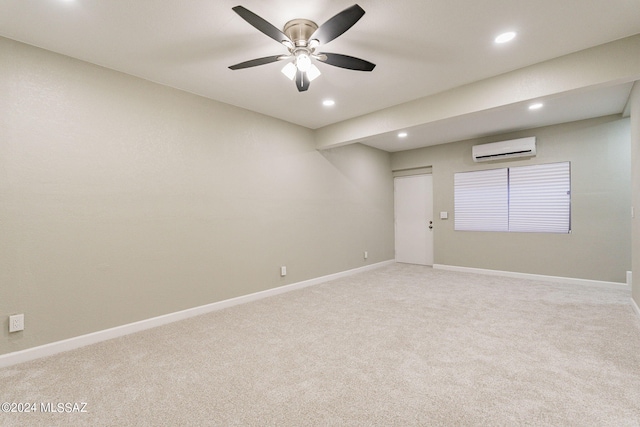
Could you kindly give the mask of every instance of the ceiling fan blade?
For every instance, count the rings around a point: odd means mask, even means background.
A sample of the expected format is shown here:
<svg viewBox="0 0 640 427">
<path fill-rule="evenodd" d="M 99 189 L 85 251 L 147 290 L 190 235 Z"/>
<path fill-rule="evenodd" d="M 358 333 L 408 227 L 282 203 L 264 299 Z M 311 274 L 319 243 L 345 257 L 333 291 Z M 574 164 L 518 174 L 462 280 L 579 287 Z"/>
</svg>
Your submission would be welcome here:
<svg viewBox="0 0 640 427">
<path fill-rule="evenodd" d="M 339 13 L 328 20 L 317 29 L 310 38 L 310 40 L 317 39 L 321 44 L 325 44 L 333 40 L 345 32 L 355 24 L 366 12 L 358 5 L 356 4 Z"/>
<path fill-rule="evenodd" d="M 299 92 L 307 91 L 310 85 L 310 82 L 306 75 L 306 73 L 299 70 L 298 70 L 296 74 L 296 79 L 295 77 L 297 87 Z"/>
<path fill-rule="evenodd" d="M 318 56 L 320 61 L 337 67 L 360 71 L 371 71 L 375 68 L 376 64 L 374 64 L 365 60 L 350 56 L 346 55 L 331 53 L 319 53 Z"/>
<path fill-rule="evenodd" d="M 288 36 L 264 19 L 240 5 L 232 8 L 236 13 L 251 25 L 266 35 L 278 42 L 281 43 L 285 41 L 291 44 L 292 43 Z"/>
<path fill-rule="evenodd" d="M 273 55 L 275 56 L 270 56 L 251 60 L 236 64 L 228 67 L 232 70 L 235 70 L 253 67 L 270 63 L 275 62 L 283 58 L 283 55 Z"/>
</svg>

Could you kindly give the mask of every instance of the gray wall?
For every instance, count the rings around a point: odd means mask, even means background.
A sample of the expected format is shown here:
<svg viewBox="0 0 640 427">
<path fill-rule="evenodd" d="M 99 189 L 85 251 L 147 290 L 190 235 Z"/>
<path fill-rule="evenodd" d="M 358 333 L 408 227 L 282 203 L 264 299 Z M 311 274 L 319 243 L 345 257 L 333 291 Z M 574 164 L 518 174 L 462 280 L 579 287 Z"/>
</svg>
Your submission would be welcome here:
<svg viewBox="0 0 640 427">
<path fill-rule="evenodd" d="M 632 251 L 633 257 L 632 266 L 633 275 L 632 296 L 639 308 L 640 306 L 640 83 L 636 81 L 630 99 L 631 142 L 632 174 L 632 201 L 635 212 L 635 216 L 632 221 L 633 222 L 632 235 L 633 247 Z"/>
<path fill-rule="evenodd" d="M 631 194 L 630 171 L 630 120 L 614 116 L 600 118 L 519 132 L 488 138 L 460 142 L 395 153 L 392 156 L 392 169 L 399 170 L 432 165 L 434 188 L 434 208 L 435 220 L 434 237 L 435 263 L 439 264 L 617 282 L 626 282 L 626 271 L 631 270 L 631 223 L 629 211 Z M 454 200 L 453 187 L 454 173 L 465 171 L 554 162 L 571 161 L 572 175 L 572 234 L 462 232 L 454 230 Z M 475 164 L 471 157 L 471 145 L 515 138 L 536 135 L 538 155 L 530 159 Z M 439 220 L 439 211 L 449 211 L 449 220 Z"/>
<path fill-rule="evenodd" d="M 205 304 L 375 263 L 393 259 L 393 187 L 389 153 L 358 145 L 318 152 L 310 130 L 9 40 L 0 39 L 0 271 L 0 354 L 11 352 Z M 8 314 L 25 313 L 26 331 L 8 335 Z M 280 278 L 280 265 L 287 265 L 288 276 Z M 366 249 L 370 259 L 362 259 Z"/>
</svg>

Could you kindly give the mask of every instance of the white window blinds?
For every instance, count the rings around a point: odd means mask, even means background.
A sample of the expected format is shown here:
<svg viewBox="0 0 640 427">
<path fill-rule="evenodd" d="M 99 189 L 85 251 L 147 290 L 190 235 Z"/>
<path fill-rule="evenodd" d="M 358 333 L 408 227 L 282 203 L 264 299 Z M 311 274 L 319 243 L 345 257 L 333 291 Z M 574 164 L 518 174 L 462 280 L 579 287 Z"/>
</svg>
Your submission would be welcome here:
<svg viewBox="0 0 640 427">
<path fill-rule="evenodd" d="M 508 231 L 508 178 L 507 169 L 494 169 L 474 172 L 456 173 L 454 186 L 455 190 L 454 199 L 454 208 L 455 212 L 454 221 L 455 230 L 480 231 Z"/>
<path fill-rule="evenodd" d="M 460 231 L 497 231 L 570 233 L 570 218 L 570 162 L 497 169 L 480 171 L 456 173 L 454 177 L 454 207 L 455 211 L 454 228 Z"/>
<path fill-rule="evenodd" d="M 509 168 L 509 231 L 520 232 L 535 232 L 568 233 L 570 229 L 570 166 L 569 162 Z"/>
</svg>

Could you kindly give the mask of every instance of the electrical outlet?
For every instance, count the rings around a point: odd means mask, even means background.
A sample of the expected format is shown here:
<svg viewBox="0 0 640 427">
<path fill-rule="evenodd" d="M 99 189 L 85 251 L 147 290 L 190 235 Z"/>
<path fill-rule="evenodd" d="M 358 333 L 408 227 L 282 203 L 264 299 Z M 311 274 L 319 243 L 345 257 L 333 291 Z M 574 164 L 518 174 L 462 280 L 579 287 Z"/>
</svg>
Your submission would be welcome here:
<svg viewBox="0 0 640 427">
<path fill-rule="evenodd" d="M 368 251 L 364 251 L 364 258 L 365 260 L 368 259 Z"/>
<path fill-rule="evenodd" d="M 9 331 L 10 333 L 24 330 L 24 314 L 19 314 L 15 315 L 9 316 Z"/>
<path fill-rule="evenodd" d="M 287 273 L 286 266 L 281 266 L 280 271 L 280 273 L 281 277 L 287 276 L 286 275 Z"/>
</svg>

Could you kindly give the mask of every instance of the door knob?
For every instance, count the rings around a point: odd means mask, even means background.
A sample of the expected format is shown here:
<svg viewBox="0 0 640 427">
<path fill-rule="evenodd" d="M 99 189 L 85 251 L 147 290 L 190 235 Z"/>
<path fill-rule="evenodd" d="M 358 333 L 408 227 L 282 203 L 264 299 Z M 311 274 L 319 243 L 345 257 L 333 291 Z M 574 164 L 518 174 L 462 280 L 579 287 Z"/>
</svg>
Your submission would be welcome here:
<svg viewBox="0 0 640 427">
<path fill-rule="evenodd" d="M 429 221 L 429 225 L 428 227 L 429 229 L 433 229 L 433 221 Z"/>
</svg>

